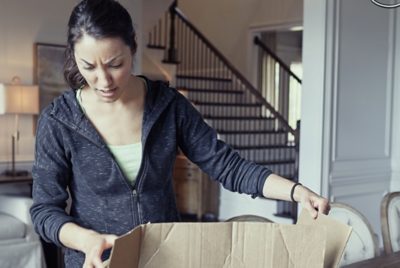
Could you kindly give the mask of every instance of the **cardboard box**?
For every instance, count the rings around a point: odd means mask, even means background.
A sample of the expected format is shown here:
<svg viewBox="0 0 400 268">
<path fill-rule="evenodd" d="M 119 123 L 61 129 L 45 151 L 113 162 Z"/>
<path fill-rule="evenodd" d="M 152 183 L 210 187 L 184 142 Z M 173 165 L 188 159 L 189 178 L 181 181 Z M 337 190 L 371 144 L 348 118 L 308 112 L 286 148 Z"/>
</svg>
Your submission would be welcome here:
<svg viewBox="0 0 400 268">
<path fill-rule="evenodd" d="M 240 268 L 255 268 L 259 267 L 276 268 L 299 267 L 318 268 L 330 265 L 339 263 L 345 245 L 350 234 L 350 227 L 337 222 L 333 222 L 328 218 L 320 214 L 318 221 L 313 221 L 307 213 L 302 213 L 298 225 L 269 223 L 247 222 L 195 223 L 172 223 L 148 224 L 139 226 L 127 234 L 117 239 L 113 248 L 110 258 L 105 267 L 114 268 Z M 335 233 L 334 237 L 327 229 L 335 226 Z"/>
<path fill-rule="evenodd" d="M 326 241 L 327 241 L 325 249 L 324 266 L 325 268 L 338 267 L 342 257 L 345 248 L 351 233 L 353 227 L 351 227 L 324 215 L 319 215 L 316 220 L 312 219 L 307 211 L 303 211 L 300 215 L 298 220 L 297 225 L 322 226 L 326 226 Z"/>
</svg>

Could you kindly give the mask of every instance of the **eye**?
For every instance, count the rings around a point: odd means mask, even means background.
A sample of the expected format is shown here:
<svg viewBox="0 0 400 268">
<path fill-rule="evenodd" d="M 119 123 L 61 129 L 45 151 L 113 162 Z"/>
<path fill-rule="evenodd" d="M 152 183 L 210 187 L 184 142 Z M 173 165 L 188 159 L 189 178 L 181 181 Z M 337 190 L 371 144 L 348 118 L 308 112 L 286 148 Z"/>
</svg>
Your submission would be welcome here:
<svg viewBox="0 0 400 268">
<path fill-rule="evenodd" d="M 113 64 L 109 65 L 110 68 L 117 69 L 121 67 L 122 65 L 122 63 L 118 63 L 120 64 Z"/>
<path fill-rule="evenodd" d="M 84 68 L 82 69 L 87 70 L 93 70 L 94 68 L 94 66 L 90 66 L 87 65 L 82 67 Z"/>
</svg>

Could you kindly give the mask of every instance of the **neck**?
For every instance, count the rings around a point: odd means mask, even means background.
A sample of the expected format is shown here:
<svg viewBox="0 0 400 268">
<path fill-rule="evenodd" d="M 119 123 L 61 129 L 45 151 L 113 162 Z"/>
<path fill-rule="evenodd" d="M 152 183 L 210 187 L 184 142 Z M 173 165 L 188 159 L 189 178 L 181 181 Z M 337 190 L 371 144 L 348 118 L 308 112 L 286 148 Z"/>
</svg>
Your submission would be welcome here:
<svg viewBox="0 0 400 268">
<path fill-rule="evenodd" d="M 88 86 L 82 89 L 81 96 L 81 102 L 84 106 L 95 107 L 96 110 L 109 111 L 111 112 L 121 108 L 135 106 L 140 105 L 143 101 L 145 94 L 145 84 L 142 78 L 131 75 L 128 83 L 127 87 L 122 90 L 120 96 L 115 101 L 111 102 L 105 102 L 96 94 L 95 90 Z"/>
</svg>

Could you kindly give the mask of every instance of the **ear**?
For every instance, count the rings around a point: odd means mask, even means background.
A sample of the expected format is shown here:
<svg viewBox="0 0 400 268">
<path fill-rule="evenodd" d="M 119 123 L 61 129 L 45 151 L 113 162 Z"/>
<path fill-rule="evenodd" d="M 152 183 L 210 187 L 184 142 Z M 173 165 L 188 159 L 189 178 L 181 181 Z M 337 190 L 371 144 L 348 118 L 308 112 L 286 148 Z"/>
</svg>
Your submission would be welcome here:
<svg viewBox="0 0 400 268">
<path fill-rule="evenodd" d="M 131 51 L 132 55 L 135 55 L 137 50 L 137 45 L 136 36 L 135 32 L 133 35 L 132 33 L 131 47 Z"/>
</svg>

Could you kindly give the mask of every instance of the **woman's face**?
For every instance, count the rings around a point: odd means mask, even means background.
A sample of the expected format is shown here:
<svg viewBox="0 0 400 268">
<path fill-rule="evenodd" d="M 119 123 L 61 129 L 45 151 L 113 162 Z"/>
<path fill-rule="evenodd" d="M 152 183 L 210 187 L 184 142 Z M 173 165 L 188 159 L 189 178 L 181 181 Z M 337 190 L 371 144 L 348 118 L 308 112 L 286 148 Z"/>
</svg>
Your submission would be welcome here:
<svg viewBox="0 0 400 268">
<path fill-rule="evenodd" d="M 82 38 L 74 45 L 74 55 L 80 73 L 84 77 L 90 88 L 94 90 L 94 91 L 101 101 L 108 102 L 113 102 L 117 100 L 128 87 L 131 75 L 131 71 L 133 56 L 129 47 L 119 38 L 110 38 L 96 39 L 86 34 L 84 34 Z"/>
</svg>

